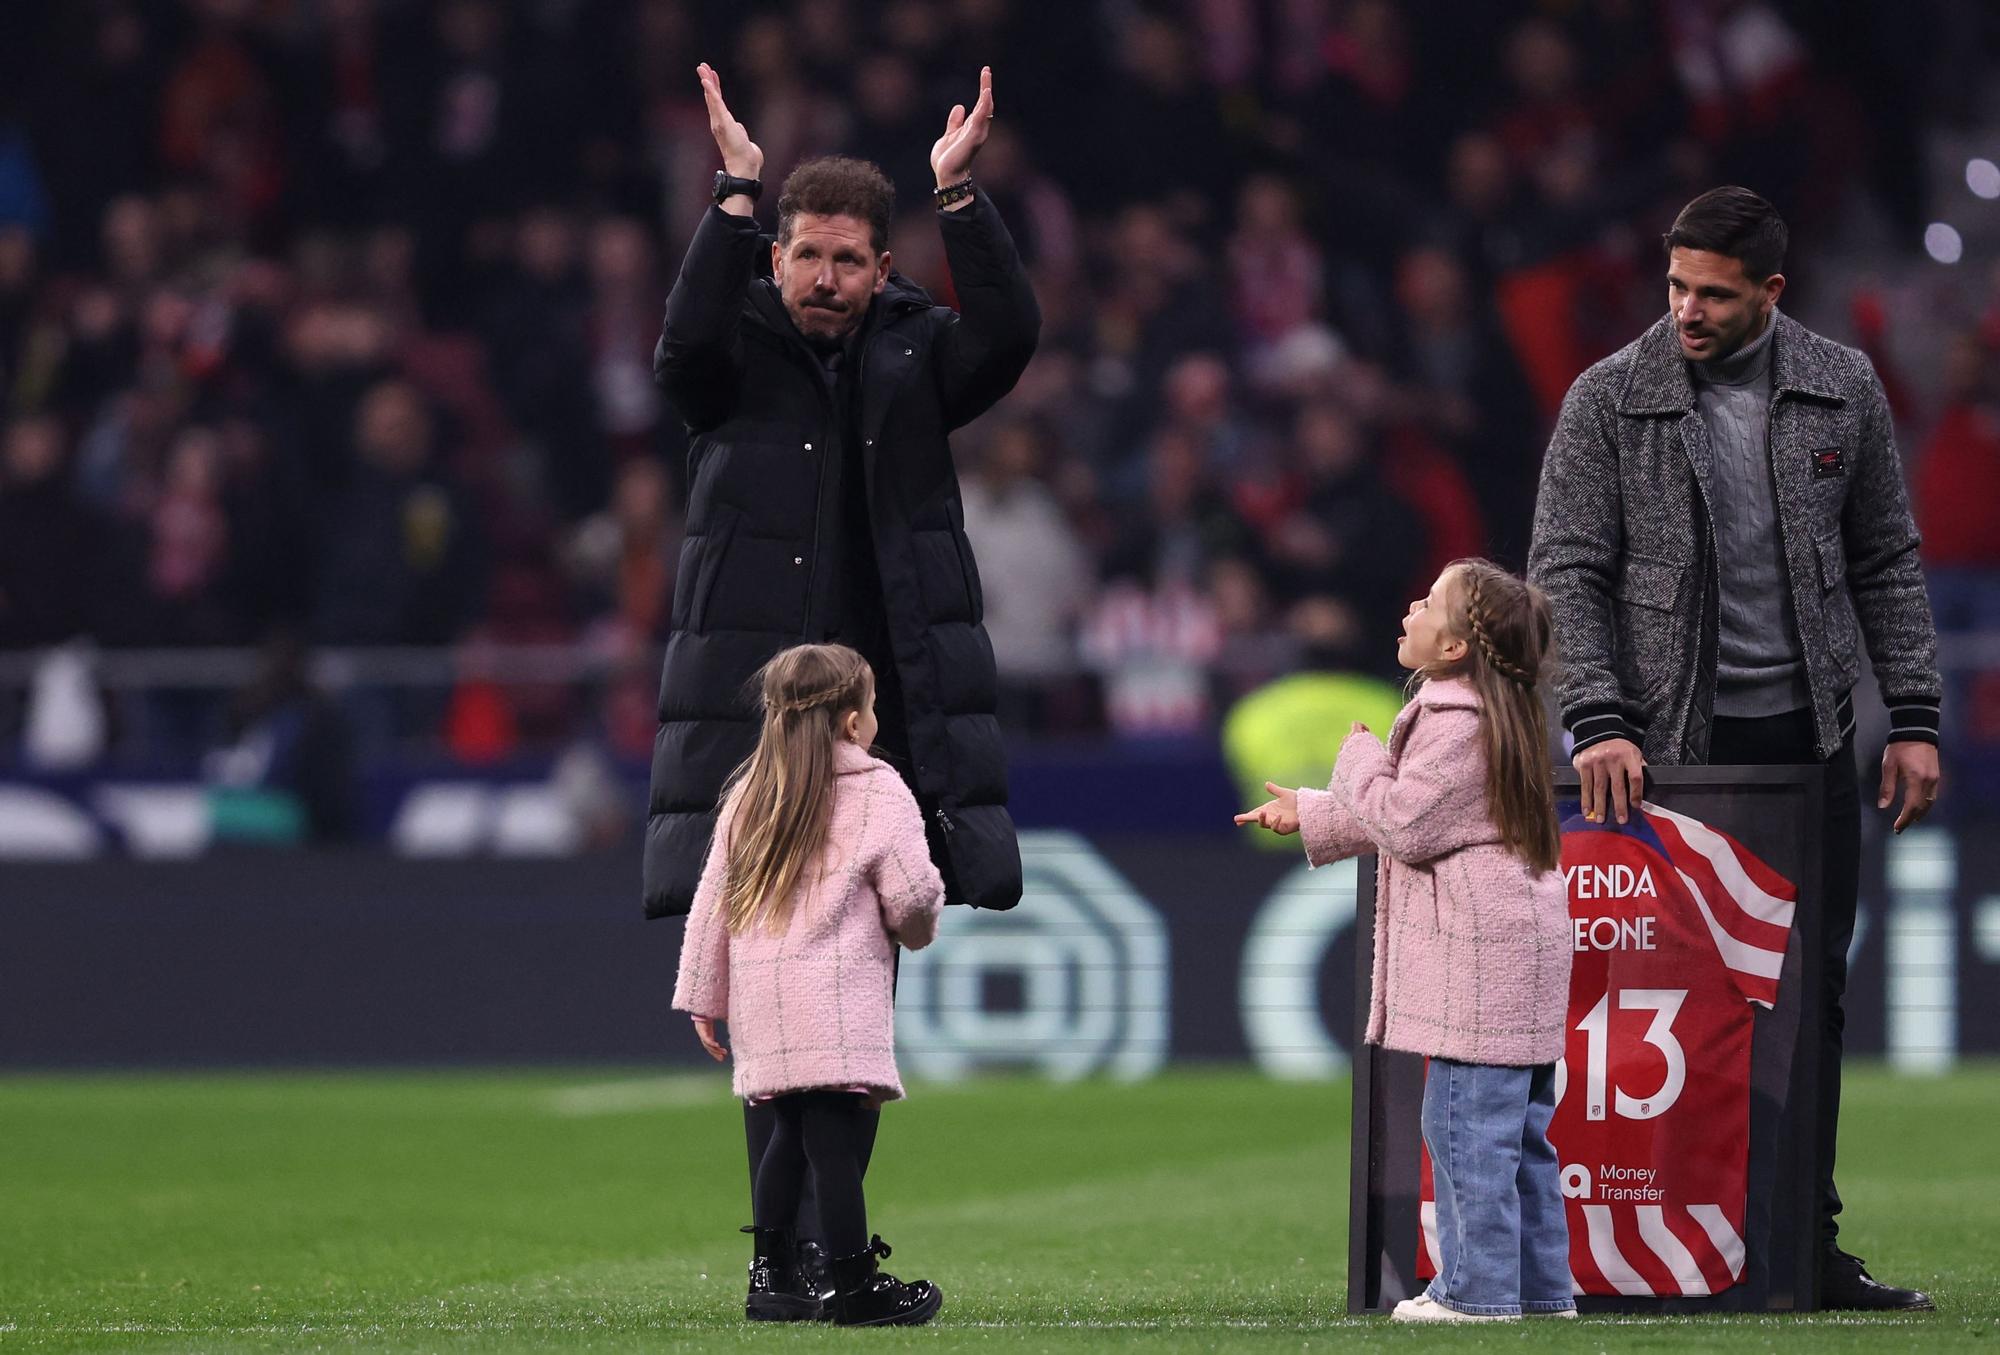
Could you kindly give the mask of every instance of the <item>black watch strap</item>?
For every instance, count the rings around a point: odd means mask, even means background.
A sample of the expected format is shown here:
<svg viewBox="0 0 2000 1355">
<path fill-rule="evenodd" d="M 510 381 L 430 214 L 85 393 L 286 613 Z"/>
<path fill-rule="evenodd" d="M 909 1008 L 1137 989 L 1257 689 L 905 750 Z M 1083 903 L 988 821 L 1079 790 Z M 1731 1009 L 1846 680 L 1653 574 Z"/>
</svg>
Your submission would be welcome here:
<svg viewBox="0 0 2000 1355">
<path fill-rule="evenodd" d="M 761 180 L 732 176 L 725 170 L 718 170 L 714 181 L 713 200 L 717 203 L 739 194 L 748 196 L 755 203 L 759 198 L 763 187 Z"/>
</svg>

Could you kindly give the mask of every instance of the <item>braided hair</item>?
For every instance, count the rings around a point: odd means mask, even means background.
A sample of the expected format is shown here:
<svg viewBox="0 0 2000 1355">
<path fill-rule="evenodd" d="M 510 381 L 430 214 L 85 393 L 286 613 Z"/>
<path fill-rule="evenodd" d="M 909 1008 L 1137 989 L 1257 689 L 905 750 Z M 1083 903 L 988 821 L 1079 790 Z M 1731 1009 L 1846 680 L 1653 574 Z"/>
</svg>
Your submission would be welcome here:
<svg viewBox="0 0 2000 1355">
<path fill-rule="evenodd" d="M 1552 651 L 1553 623 L 1549 602 L 1539 589 L 1489 561 L 1475 558 L 1456 561 L 1448 568 L 1448 626 L 1469 642 L 1462 661 L 1426 672 L 1425 677 L 1460 677 L 1470 681 L 1480 695 L 1480 730 L 1485 759 L 1488 808 L 1506 846 L 1537 870 L 1554 869 L 1560 854 L 1559 830 L 1554 810 L 1548 723 L 1537 684 Z"/>
<path fill-rule="evenodd" d="M 855 693 L 850 679 L 838 684 L 811 691 L 767 698 L 764 704 L 768 714 L 778 716 L 794 715 L 852 699 Z"/>
<path fill-rule="evenodd" d="M 1485 594 L 1490 585 L 1484 571 L 1465 567 L 1466 615 L 1474 645 L 1484 662 L 1510 680 L 1524 687 L 1534 687 L 1536 680 L 1536 673 L 1505 653 L 1495 644 L 1487 622 Z"/>
</svg>

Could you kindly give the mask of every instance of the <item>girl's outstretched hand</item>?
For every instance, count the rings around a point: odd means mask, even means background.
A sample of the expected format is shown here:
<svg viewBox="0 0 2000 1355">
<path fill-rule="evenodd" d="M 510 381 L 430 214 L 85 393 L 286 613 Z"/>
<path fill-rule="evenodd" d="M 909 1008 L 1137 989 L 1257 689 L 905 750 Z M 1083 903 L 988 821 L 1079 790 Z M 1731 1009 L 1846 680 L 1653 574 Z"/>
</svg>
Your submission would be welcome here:
<svg viewBox="0 0 2000 1355">
<path fill-rule="evenodd" d="M 1354 721 L 1350 730 L 1350 737 L 1354 734 L 1365 734 L 1372 733 L 1367 724 L 1361 721 Z"/>
<path fill-rule="evenodd" d="M 702 1016 L 693 1016 L 692 1020 L 697 1036 L 705 1050 L 718 1062 L 726 1060 L 728 1053 L 727 1048 L 717 1039 L 714 1019 Z"/>
<path fill-rule="evenodd" d="M 1234 822 L 1239 825 L 1256 824 L 1280 835 L 1290 835 L 1300 831 L 1296 790 L 1284 788 L 1266 781 L 1266 788 L 1275 798 L 1251 812 L 1234 815 Z"/>
</svg>

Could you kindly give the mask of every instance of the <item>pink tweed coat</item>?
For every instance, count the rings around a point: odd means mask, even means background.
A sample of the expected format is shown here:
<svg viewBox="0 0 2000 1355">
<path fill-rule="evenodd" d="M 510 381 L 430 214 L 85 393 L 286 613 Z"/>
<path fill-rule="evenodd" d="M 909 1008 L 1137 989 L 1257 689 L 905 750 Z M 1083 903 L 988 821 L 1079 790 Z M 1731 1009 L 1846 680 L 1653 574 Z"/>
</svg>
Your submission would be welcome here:
<svg viewBox="0 0 2000 1355">
<path fill-rule="evenodd" d="M 943 902 L 943 882 L 928 852 L 921 811 L 896 771 L 845 740 L 836 746 L 836 796 L 820 873 L 797 903 L 789 928 L 777 936 L 758 926 L 732 937 L 720 908 L 726 869 L 725 843 L 734 824 L 730 806 L 724 806 L 686 926 L 672 1006 L 689 1014 L 726 1019 L 737 1096 L 755 1097 L 816 1088 L 866 1087 L 882 1101 L 903 1096 L 894 1056 L 892 990 L 894 947 L 922 948 L 932 941 Z"/>
<path fill-rule="evenodd" d="M 1468 681 L 1449 679 L 1427 682 L 1396 719 L 1386 751 L 1372 735 L 1356 733 L 1343 744 L 1328 791 L 1299 791 L 1299 817 L 1307 858 L 1314 866 L 1372 850 L 1379 855 L 1370 1018 L 1366 1039 L 1387 1048 L 1472 1063 L 1523 1066 L 1553 1063 L 1563 1054 L 1572 948 L 1566 886 L 1559 869 L 1537 874 L 1501 844 L 1486 805 L 1478 694 Z"/>
</svg>

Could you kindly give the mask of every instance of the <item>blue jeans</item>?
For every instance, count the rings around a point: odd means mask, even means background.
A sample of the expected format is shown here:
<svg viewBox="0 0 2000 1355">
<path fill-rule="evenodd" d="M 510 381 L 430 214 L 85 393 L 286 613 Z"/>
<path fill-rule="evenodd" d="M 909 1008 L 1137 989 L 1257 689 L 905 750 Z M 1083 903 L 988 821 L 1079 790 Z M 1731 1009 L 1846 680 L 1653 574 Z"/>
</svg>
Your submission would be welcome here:
<svg viewBox="0 0 2000 1355">
<path fill-rule="evenodd" d="M 1421 1123 L 1433 1170 L 1440 1268 L 1427 1293 L 1439 1305 L 1470 1314 L 1507 1315 L 1564 1311 L 1575 1307 L 1568 1263 L 1569 1243 L 1557 1156 L 1546 1134 L 1555 1109 L 1554 1064 L 1528 1068 L 1463 1063 L 1432 1057 L 1425 1086 Z"/>
</svg>

